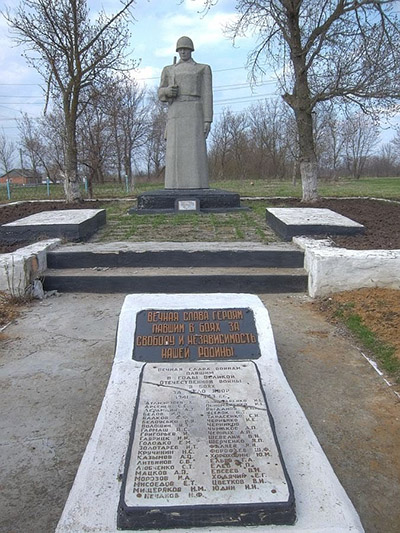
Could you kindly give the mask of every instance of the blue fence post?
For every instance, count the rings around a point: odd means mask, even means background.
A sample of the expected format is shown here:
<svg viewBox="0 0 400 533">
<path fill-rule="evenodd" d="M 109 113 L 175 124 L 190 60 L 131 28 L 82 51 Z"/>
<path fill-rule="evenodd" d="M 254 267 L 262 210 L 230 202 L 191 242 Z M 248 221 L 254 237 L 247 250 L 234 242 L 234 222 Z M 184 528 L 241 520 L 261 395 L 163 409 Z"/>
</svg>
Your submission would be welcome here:
<svg viewBox="0 0 400 533">
<path fill-rule="evenodd" d="M 48 176 L 47 176 L 46 180 L 47 192 L 47 196 L 50 197 L 50 180 Z"/>
<path fill-rule="evenodd" d="M 83 179 L 84 183 L 84 187 L 86 195 L 88 192 L 88 180 L 86 176 Z"/>
<path fill-rule="evenodd" d="M 11 199 L 11 196 L 10 181 L 8 178 L 6 183 L 7 189 L 7 195 L 9 201 Z"/>
</svg>

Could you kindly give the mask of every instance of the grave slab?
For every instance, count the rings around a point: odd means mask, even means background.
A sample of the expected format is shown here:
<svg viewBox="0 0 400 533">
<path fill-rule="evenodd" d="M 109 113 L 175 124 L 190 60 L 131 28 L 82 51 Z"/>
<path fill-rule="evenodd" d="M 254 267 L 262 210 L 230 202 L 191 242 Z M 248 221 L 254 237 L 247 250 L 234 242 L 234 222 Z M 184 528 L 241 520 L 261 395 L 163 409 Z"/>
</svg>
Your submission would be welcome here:
<svg viewBox="0 0 400 533">
<path fill-rule="evenodd" d="M 114 364 L 101 410 L 56 531 L 60 533 L 76 531 L 115 533 L 122 528 L 129 531 L 151 531 L 162 529 L 179 532 L 192 531 L 221 533 L 226 531 L 329 532 L 363 532 L 358 516 L 323 452 L 285 378 L 278 361 L 268 312 L 257 297 L 245 294 L 159 295 L 127 295 L 120 315 Z M 143 358 L 143 347 L 151 349 L 152 356 Z M 219 326 L 226 322 L 231 332 L 219 331 Z M 143 330 L 143 315 L 152 331 Z M 237 348 L 249 348 L 247 355 Z"/>
<path fill-rule="evenodd" d="M 266 208 L 266 219 L 269 226 L 282 238 L 287 241 L 291 240 L 293 236 L 308 235 L 324 235 L 328 234 L 345 235 L 352 235 L 364 233 L 366 227 L 348 218 L 329 209 L 321 208 Z"/>
<path fill-rule="evenodd" d="M 100 227 L 106 223 L 106 213 L 105 209 L 66 209 L 68 210 L 50 211 L 43 211 L 0 226 L 0 240 L 4 242 L 23 242 L 45 237 L 52 238 L 60 237 L 72 241 L 79 241 L 86 240 L 97 231 Z"/>
</svg>

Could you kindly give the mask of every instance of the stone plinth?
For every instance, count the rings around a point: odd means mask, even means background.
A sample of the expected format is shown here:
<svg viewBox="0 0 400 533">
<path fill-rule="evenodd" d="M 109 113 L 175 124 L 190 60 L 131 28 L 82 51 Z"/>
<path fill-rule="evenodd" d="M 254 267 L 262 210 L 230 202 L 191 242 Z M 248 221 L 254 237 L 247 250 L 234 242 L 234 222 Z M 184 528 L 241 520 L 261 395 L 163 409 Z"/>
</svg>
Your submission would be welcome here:
<svg viewBox="0 0 400 533">
<path fill-rule="evenodd" d="M 56 531 L 62 533 L 76 531 L 117 533 L 119 529 L 149 531 L 169 529 L 181 533 L 189 531 L 223 533 L 231 530 L 236 533 L 273 531 L 279 533 L 363 532 L 362 527 L 357 514 L 334 473 L 283 374 L 278 361 L 268 313 L 260 300 L 251 294 L 223 294 L 127 295 L 120 315 L 114 364 L 101 410 Z M 143 355 L 137 348 L 152 346 L 154 360 L 141 360 Z M 205 352 L 199 348 L 222 348 L 228 339 L 233 350 Z M 225 322 L 233 335 L 229 338 L 221 338 Z M 186 356 L 188 347 L 200 356 L 196 359 Z M 143 331 L 143 315 L 150 330 Z M 248 347 L 244 353 L 237 347 Z M 243 319 L 248 309 L 248 320 Z"/>
<path fill-rule="evenodd" d="M 173 213 L 178 211 L 179 202 L 183 201 L 187 202 L 191 200 L 197 202 L 198 206 L 197 210 L 201 212 L 224 212 L 242 210 L 248 209 L 240 206 L 240 197 L 238 193 L 216 189 L 162 189 L 146 192 L 138 196 L 137 203 L 137 208 L 133 208 L 128 211 L 132 214 L 144 214 Z"/>
<path fill-rule="evenodd" d="M 100 227 L 106 223 L 106 213 L 105 209 L 68 209 L 70 210 L 49 211 L 45 211 L 5 224 L 0 227 L 0 240 L 4 242 L 17 242 L 30 241 L 46 237 L 51 238 L 60 237 L 72 241 L 77 241 L 86 240 L 97 231 Z"/>
<path fill-rule="evenodd" d="M 295 236 L 320 235 L 334 234 L 339 235 L 347 235 L 362 234 L 365 230 L 364 226 L 352 220 L 329 209 L 321 208 L 266 208 L 266 215 L 267 223 L 283 239 L 289 241 Z"/>
</svg>

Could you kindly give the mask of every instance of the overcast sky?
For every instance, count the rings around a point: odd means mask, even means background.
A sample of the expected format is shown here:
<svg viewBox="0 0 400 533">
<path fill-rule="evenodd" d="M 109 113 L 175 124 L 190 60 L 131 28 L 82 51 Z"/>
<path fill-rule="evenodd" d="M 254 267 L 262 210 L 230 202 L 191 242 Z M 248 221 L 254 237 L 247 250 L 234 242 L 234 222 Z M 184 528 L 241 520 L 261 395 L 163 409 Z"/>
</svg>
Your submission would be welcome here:
<svg viewBox="0 0 400 533">
<path fill-rule="evenodd" d="M 213 71 L 215 117 L 227 106 L 237 111 L 260 99 L 274 97 L 277 93 L 272 76 L 265 79 L 263 84 L 251 89 L 248 82 L 248 74 L 245 68 L 246 58 L 254 42 L 251 37 L 237 39 L 234 47 L 231 40 L 224 34 L 224 26 L 236 16 L 234 8 L 235 0 L 219 0 L 218 4 L 207 13 L 201 13 L 204 0 L 138 0 L 133 12 L 136 20 L 132 25 L 131 57 L 139 61 L 139 68 L 131 75 L 148 86 L 157 86 L 163 66 L 172 63 L 177 39 L 183 35 L 188 35 L 194 41 L 195 49 L 193 56 L 197 62 L 210 64 Z M 18 132 L 15 120 L 24 112 L 32 116 L 38 116 L 43 110 L 44 97 L 41 90 L 42 80 L 33 68 L 28 66 L 21 54 L 22 50 L 13 44 L 6 22 L 2 17 L 0 23 L 0 129 L 15 139 Z M 120 5 L 119 0 L 105 0 L 101 3 L 89 0 L 89 5 L 93 14 L 101 4 L 107 12 L 115 12 Z M 0 10 L 7 5 L 14 7 L 18 5 L 17 0 L 0 0 Z"/>
<path fill-rule="evenodd" d="M 278 97 L 279 93 L 272 73 L 266 76 L 258 86 L 250 88 L 248 81 L 248 73 L 245 66 L 248 53 L 254 46 L 254 39 L 250 36 L 242 37 L 236 41 L 235 47 L 224 32 L 224 26 L 235 18 L 235 8 L 236 0 L 221 0 L 207 13 L 203 13 L 203 0 L 138 0 L 133 12 L 136 20 L 132 25 L 131 57 L 140 61 L 138 69 L 131 75 L 149 87 L 158 85 L 162 67 L 173 62 L 176 40 L 184 34 L 192 38 L 196 49 L 193 56 L 197 62 L 210 64 L 213 70 L 214 104 L 215 119 L 221 113 L 224 107 L 229 107 L 236 112 L 259 100 Z M 0 16 L 0 129 L 15 140 L 18 134 L 16 121 L 24 111 L 31 116 L 38 116 L 43 110 L 44 98 L 41 90 L 42 80 L 33 68 L 28 66 L 21 54 L 22 50 L 13 44 L 5 20 Z M 92 15 L 102 6 L 109 13 L 115 12 L 120 6 L 119 0 L 88 0 Z M 18 5 L 18 0 L 0 0 L 0 9 L 3 10 L 7 5 L 12 8 Z M 385 132 L 383 136 L 385 142 L 392 137 L 392 133 Z"/>
</svg>

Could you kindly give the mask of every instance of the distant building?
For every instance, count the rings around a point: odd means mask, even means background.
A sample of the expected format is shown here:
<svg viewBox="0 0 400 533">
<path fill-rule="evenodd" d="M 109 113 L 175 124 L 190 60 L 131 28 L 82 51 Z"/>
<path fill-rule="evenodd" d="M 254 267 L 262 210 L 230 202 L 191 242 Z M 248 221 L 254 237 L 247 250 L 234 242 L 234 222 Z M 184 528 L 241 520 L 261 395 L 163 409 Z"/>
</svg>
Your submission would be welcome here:
<svg viewBox="0 0 400 533">
<path fill-rule="evenodd" d="M 41 174 L 32 170 L 28 169 L 14 169 L 0 177 L 0 184 L 6 184 L 8 180 L 14 185 L 36 185 L 41 183 L 42 179 Z"/>
</svg>

